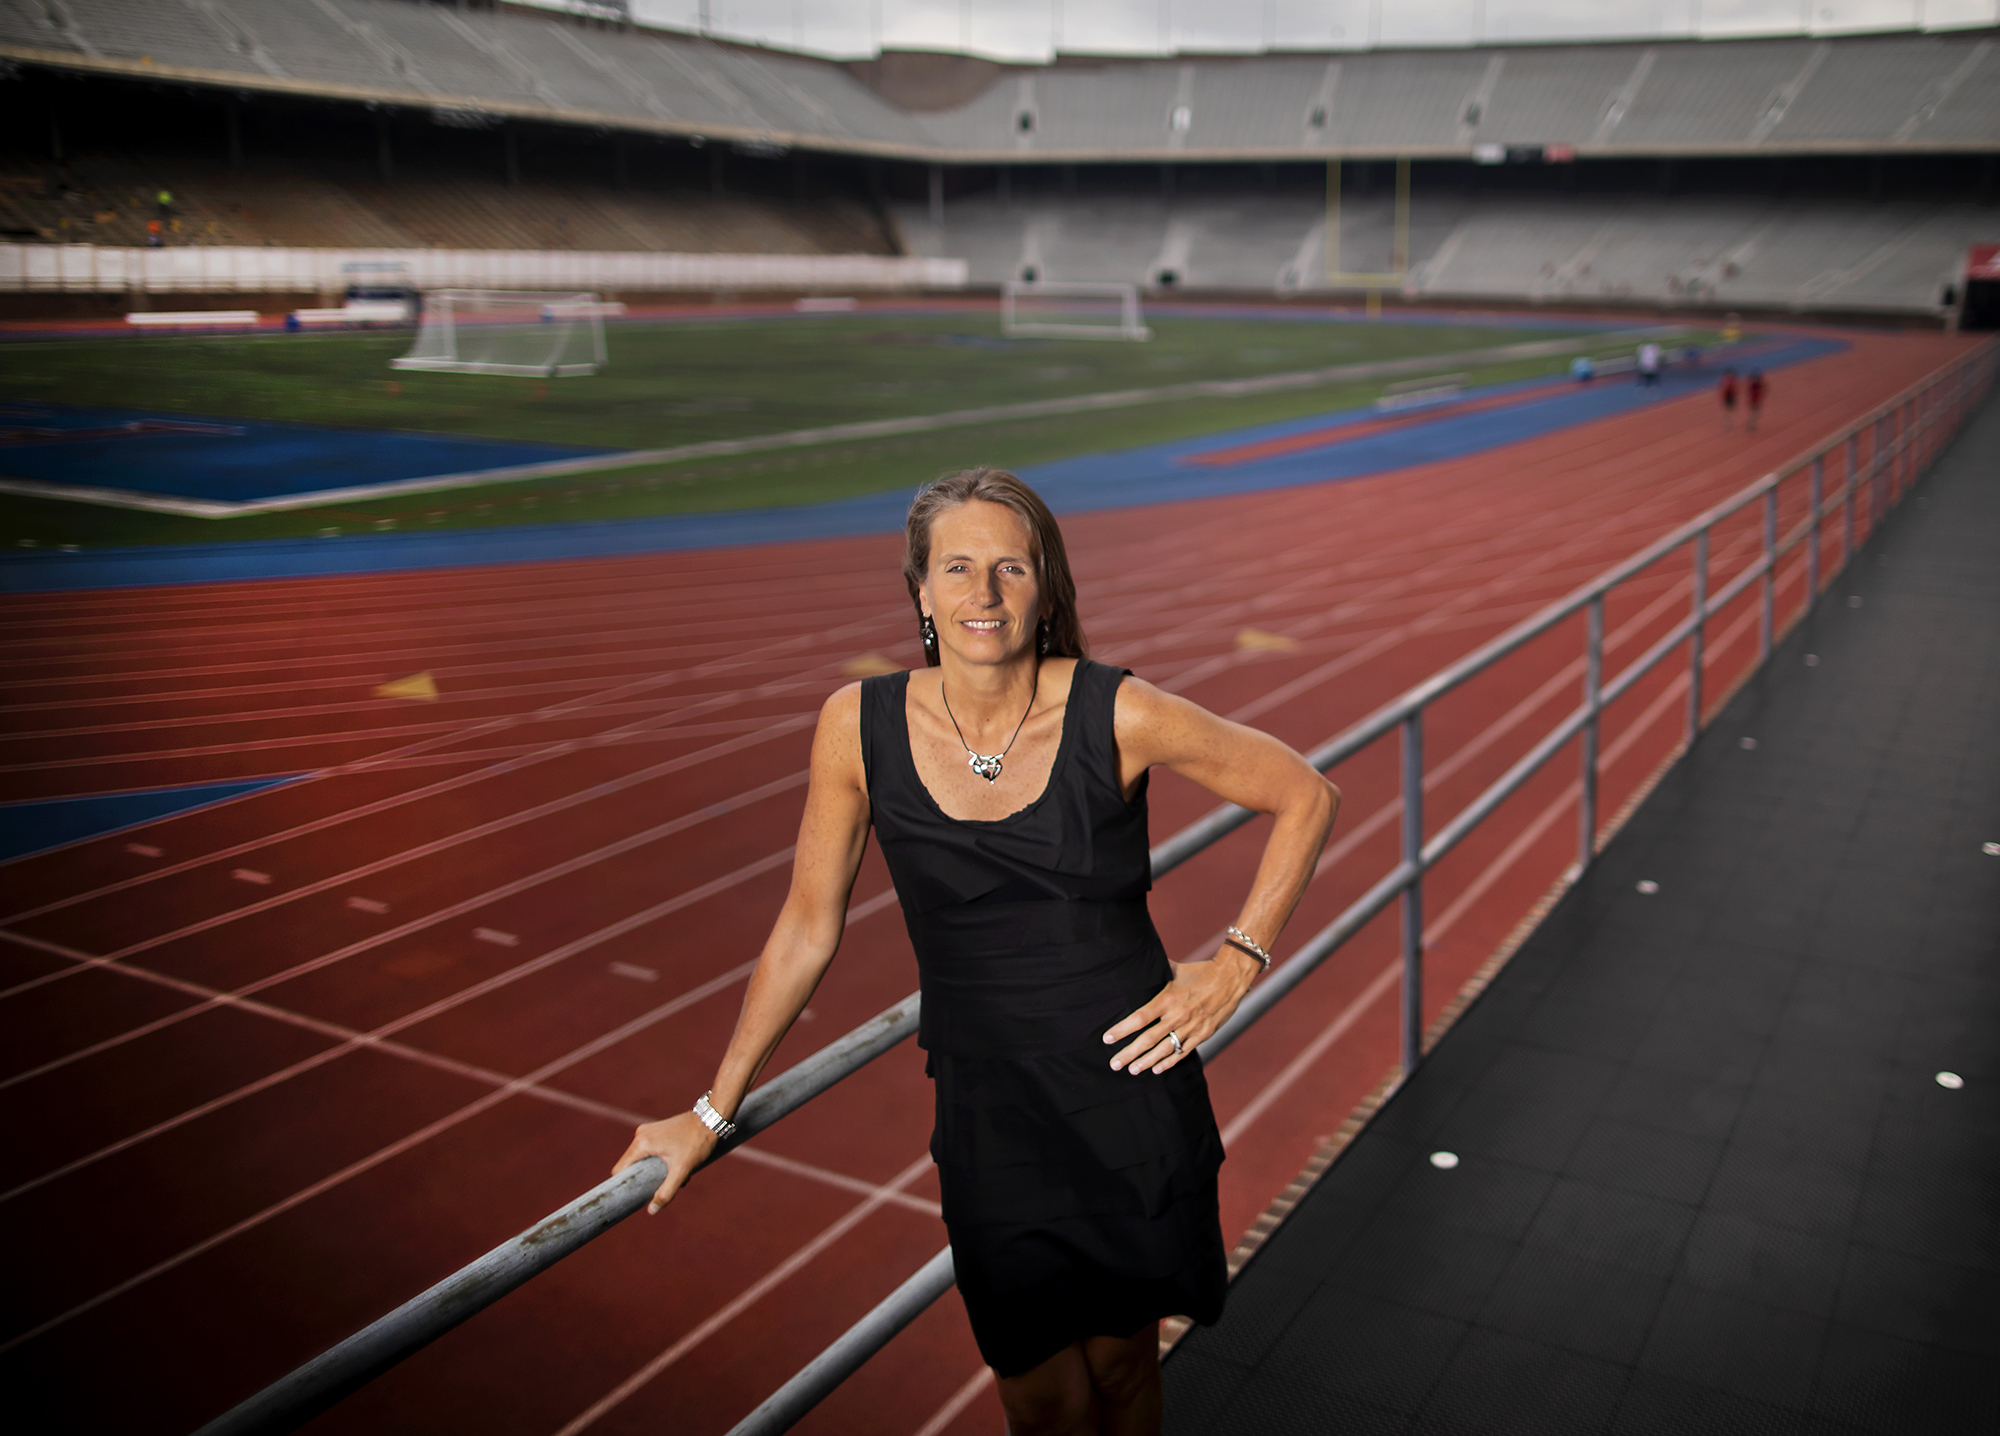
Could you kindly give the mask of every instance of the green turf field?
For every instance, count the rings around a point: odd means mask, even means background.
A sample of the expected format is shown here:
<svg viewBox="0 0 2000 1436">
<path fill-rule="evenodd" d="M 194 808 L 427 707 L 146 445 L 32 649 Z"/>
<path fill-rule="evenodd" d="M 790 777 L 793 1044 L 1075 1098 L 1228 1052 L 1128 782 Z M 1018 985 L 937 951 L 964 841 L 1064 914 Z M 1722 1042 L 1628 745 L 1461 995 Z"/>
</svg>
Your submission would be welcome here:
<svg viewBox="0 0 2000 1436">
<path fill-rule="evenodd" d="M 1477 383 L 1559 372 L 1569 353 L 1620 347 L 1615 341 L 1556 328 L 1257 321 L 1231 318 L 1152 318 L 1152 342 L 999 338 L 992 313 L 971 311 L 615 324 L 607 330 L 609 363 L 599 375 L 555 380 L 393 371 L 388 362 L 408 348 L 408 332 L 188 338 L 131 336 L 17 343 L 0 348 L 0 400 L 48 400 L 210 416 L 450 433 L 638 450 L 747 439 L 833 425 L 947 415 L 960 410 L 1134 390 L 1168 390 L 1140 401 L 1079 413 L 1008 416 L 890 435 L 625 467 L 621 470 L 220 519 L 192 518 L 0 494 L 0 534 L 10 546 L 205 541 L 364 530 L 595 519 L 806 502 L 905 486 L 971 462 L 1017 466 L 1341 409 L 1376 399 L 1386 379 L 1353 377 L 1230 397 L 1172 392 L 1194 381 L 1243 380 L 1385 361 L 1419 361 L 1425 370 L 1466 372 Z M 1461 357 L 1517 343 L 1563 340 L 1563 355 L 1498 361 Z"/>
</svg>

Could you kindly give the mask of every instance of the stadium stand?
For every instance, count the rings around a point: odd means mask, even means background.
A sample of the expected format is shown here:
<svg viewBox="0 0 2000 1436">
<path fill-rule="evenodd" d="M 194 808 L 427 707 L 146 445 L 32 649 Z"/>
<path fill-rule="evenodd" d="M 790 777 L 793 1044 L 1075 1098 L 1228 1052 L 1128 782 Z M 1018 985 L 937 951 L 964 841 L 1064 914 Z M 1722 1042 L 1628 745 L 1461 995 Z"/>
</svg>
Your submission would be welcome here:
<svg viewBox="0 0 2000 1436">
<path fill-rule="evenodd" d="M 1316 55 L 1060 61 L 1050 66 L 995 66 L 982 93 L 932 114 L 903 110 L 869 87 L 856 67 L 661 31 L 578 25 L 550 12 L 513 7 L 477 12 L 403 0 L 208 0 L 180 7 L 114 0 L 8 0 L 0 6 L 0 50 L 18 59 L 108 71 L 150 70 L 276 91 L 306 86 L 426 106 L 461 105 L 500 114 L 609 119 L 681 133 L 714 133 L 928 160 L 986 161 L 1030 156 L 1258 159 L 1343 152 L 1461 157 L 1475 143 L 1573 145 L 1583 154 L 1672 154 L 1809 147 L 1859 150 L 1994 146 L 2000 118 L 1993 39 L 1983 34 L 1525 46 Z"/>
<path fill-rule="evenodd" d="M 1555 300 L 1623 300 L 1708 306 L 1831 307 L 1906 311 L 1938 307 L 1972 239 L 1993 226 L 1991 210 L 1967 204 L 1728 198 L 1584 197 L 1566 200 L 1419 192 L 1412 204 L 1409 294 L 1414 297 Z M 915 253 L 966 258 L 974 285 L 1024 278 L 1122 281 L 1190 289 L 1325 290 L 1324 203 L 1317 195 L 1170 200 L 1134 196 L 1006 203 L 985 195 L 947 204 L 941 226 L 917 203 L 895 206 L 899 229 Z M 1389 197 L 1345 200 L 1341 217 L 1343 267 L 1386 266 L 1393 220 Z"/>
<path fill-rule="evenodd" d="M 1135 282 L 1162 288 L 1291 292 L 1327 289 L 1326 162 L 1411 159 L 1417 167 L 1404 294 L 1411 298 L 1740 306 L 1936 315 L 1948 307 L 1969 245 L 1996 237 L 1990 205 L 2000 144 L 2000 63 L 1994 31 L 1141 59 L 1063 57 L 1041 66 L 907 53 L 853 65 L 509 4 L 470 8 L 412 0 L 0 0 L 0 56 L 20 76 L 79 76 L 153 96 L 207 95 L 230 105 L 230 166 L 118 152 L 12 157 L 0 179 L 0 227 L 11 240 L 143 244 L 149 193 L 162 184 L 178 196 L 166 243 L 897 254 L 967 259 L 975 284 L 1026 278 Z M 235 112 L 312 103 L 356 133 L 345 165 L 272 148 L 268 123 L 245 161 Z M 547 165 L 525 179 L 515 150 L 539 135 L 607 151 L 630 143 L 680 155 L 672 184 L 625 185 L 625 163 Z M 1391 200 L 1365 173 L 1343 196 L 1337 268 L 1390 268 Z M 450 132 L 490 146 L 483 160 L 424 158 Z M 1845 165 L 1802 183 L 1791 172 Z"/>
</svg>

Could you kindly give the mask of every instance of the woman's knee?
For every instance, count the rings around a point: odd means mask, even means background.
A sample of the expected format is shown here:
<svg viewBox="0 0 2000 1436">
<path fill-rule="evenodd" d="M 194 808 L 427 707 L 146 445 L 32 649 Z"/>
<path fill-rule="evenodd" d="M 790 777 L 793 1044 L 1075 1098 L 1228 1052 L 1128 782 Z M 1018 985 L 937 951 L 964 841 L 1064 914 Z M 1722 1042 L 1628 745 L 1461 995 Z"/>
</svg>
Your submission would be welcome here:
<svg viewBox="0 0 2000 1436">
<path fill-rule="evenodd" d="M 1093 1387 L 1110 1405 L 1121 1406 L 1143 1399 L 1156 1389 L 1160 1380 L 1157 1324 L 1150 1324 L 1129 1338 L 1091 1338 L 1083 1344 L 1082 1353 Z"/>
<path fill-rule="evenodd" d="M 1079 1347 L 1071 1346 L 1019 1376 L 998 1378 L 998 1389 L 1011 1436 L 1064 1436 L 1093 1429 L 1096 1400 L 1093 1377 Z"/>
</svg>

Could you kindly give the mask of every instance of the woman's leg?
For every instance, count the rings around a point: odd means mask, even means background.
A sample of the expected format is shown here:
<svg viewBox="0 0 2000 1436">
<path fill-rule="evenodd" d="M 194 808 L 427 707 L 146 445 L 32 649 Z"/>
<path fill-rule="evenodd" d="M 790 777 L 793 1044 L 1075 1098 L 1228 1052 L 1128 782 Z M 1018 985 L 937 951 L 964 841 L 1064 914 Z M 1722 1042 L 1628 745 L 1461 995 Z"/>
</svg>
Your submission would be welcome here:
<svg viewBox="0 0 2000 1436">
<path fill-rule="evenodd" d="M 996 1383 L 1006 1417 L 1009 1436 L 1096 1436 L 1098 1407 L 1091 1368 L 1086 1363 L 1083 1344 L 1070 1344 L 1028 1371 L 1012 1377 L 998 1377 Z"/>
<path fill-rule="evenodd" d="M 1096 1397 L 1098 1436 L 1159 1436 L 1163 1420 L 1163 1398 L 1159 1356 L 1159 1323 L 1151 1322 L 1127 1338 L 1091 1336 L 1082 1343 L 1082 1353 Z"/>
</svg>

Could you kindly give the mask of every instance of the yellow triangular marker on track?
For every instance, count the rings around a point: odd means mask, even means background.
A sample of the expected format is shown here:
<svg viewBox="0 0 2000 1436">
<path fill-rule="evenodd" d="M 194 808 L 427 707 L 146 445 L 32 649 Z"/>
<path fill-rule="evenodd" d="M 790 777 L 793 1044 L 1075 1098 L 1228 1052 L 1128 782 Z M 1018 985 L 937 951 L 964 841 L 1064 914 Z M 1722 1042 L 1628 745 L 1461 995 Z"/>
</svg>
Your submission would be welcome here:
<svg viewBox="0 0 2000 1436">
<path fill-rule="evenodd" d="M 868 652 L 845 661 L 841 666 L 842 673 L 850 677 L 866 677 L 902 671 L 900 666 L 877 652 Z"/>
<path fill-rule="evenodd" d="M 1236 635 L 1235 646 L 1240 650 L 1263 651 L 1287 651 L 1297 648 L 1298 643 L 1296 639 L 1262 630 L 1245 627 Z"/>
<path fill-rule="evenodd" d="M 373 691 L 375 696 L 383 698 L 434 701 L 439 698 L 439 691 L 430 671 L 425 671 L 414 675 L 379 685 Z"/>
</svg>

